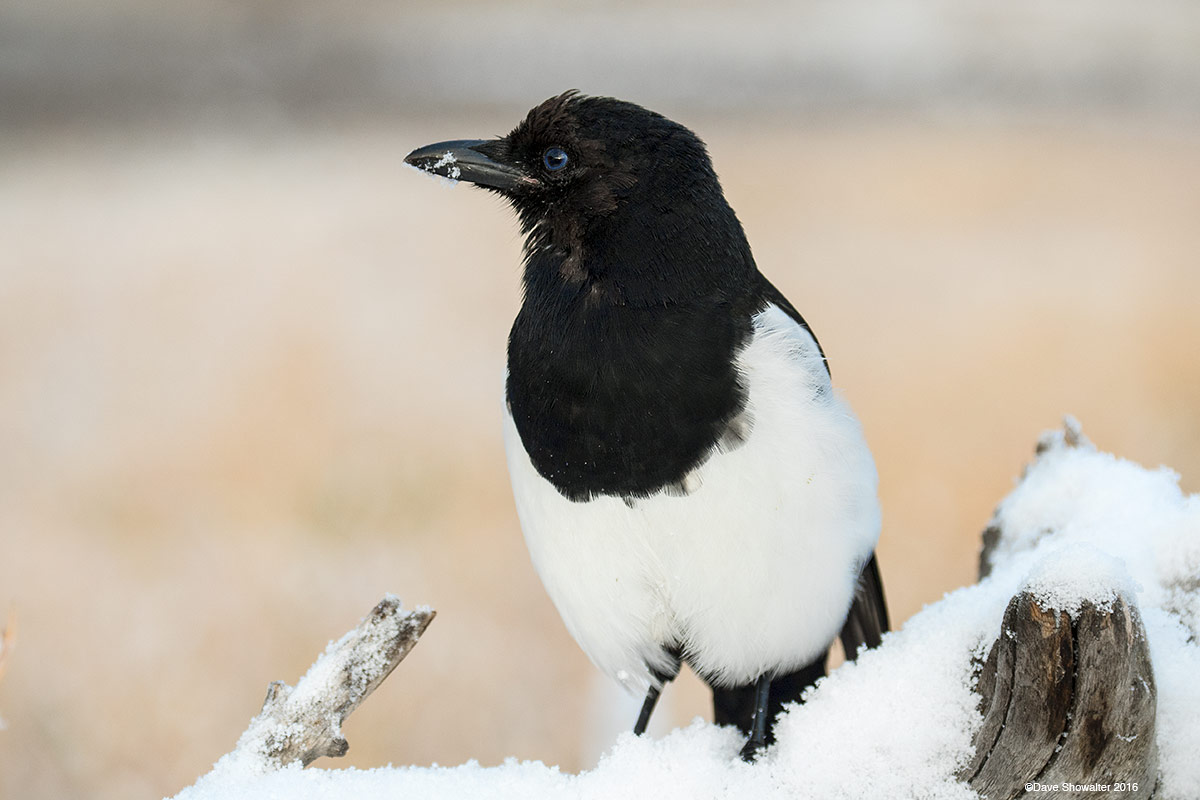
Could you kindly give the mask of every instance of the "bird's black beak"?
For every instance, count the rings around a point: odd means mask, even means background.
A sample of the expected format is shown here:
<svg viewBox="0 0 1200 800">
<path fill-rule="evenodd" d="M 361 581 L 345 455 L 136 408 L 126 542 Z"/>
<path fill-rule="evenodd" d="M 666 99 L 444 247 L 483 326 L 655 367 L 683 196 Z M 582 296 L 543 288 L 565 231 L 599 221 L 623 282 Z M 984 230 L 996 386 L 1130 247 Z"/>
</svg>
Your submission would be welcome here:
<svg viewBox="0 0 1200 800">
<path fill-rule="evenodd" d="M 454 180 L 464 180 L 478 185 L 506 191 L 526 186 L 538 185 L 538 180 L 517 167 L 494 160 L 479 149 L 483 145 L 489 144 L 488 140 L 452 140 L 433 144 L 413 150 L 405 158 L 405 162 L 422 170 Z"/>
</svg>

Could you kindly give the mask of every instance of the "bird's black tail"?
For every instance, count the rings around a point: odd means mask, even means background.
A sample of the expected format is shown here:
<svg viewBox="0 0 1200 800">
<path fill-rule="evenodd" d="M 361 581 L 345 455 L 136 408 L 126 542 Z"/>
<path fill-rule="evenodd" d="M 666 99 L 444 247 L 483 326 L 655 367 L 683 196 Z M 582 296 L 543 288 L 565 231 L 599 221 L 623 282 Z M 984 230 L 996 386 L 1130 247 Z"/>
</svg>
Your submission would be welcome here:
<svg viewBox="0 0 1200 800">
<path fill-rule="evenodd" d="M 875 554 L 873 553 L 861 570 L 853 601 L 846 621 L 841 632 L 840 637 L 847 660 L 854 660 L 862 647 L 873 648 L 879 645 L 883 634 L 890 630 L 889 618 L 881 579 Z"/>
<path fill-rule="evenodd" d="M 889 630 L 889 620 L 877 561 L 873 552 L 861 572 L 850 611 L 839 637 L 848 660 L 853 660 L 864 647 L 873 648 L 879 644 L 883 633 Z M 775 719 L 786 703 L 799 702 L 804 691 L 826 674 L 827 651 L 813 662 L 792 673 L 780 676 L 772 680 L 769 694 L 767 744 L 774 742 L 773 728 Z M 713 687 L 714 722 L 724 725 L 736 725 L 744 735 L 751 736 L 755 699 L 755 682 L 746 685 L 727 688 Z"/>
</svg>

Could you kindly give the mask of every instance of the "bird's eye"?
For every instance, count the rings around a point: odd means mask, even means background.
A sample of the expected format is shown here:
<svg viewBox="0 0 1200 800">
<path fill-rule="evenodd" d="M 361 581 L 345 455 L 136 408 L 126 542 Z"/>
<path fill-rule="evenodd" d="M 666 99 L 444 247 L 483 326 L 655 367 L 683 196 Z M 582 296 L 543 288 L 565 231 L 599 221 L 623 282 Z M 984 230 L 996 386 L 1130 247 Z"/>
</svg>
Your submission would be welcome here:
<svg viewBox="0 0 1200 800">
<path fill-rule="evenodd" d="M 566 167 L 569 161 L 568 155 L 562 148 L 556 147 L 552 147 L 543 152 L 543 163 L 546 169 L 550 171 L 558 171 Z"/>
</svg>

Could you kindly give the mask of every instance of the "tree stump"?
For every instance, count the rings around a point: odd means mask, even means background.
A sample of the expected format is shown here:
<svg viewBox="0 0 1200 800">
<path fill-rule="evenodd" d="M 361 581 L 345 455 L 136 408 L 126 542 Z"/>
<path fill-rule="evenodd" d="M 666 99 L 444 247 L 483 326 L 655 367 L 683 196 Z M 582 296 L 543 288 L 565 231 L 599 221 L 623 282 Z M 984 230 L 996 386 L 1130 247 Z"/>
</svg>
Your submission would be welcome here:
<svg viewBox="0 0 1200 800">
<path fill-rule="evenodd" d="M 1032 594 L 1023 591 L 1009 602 L 1000 633 L 983 666 L 977 686 L 985 722 L 975 738 L 976 757 L 959 775 L 984 797 L 995 800 L 1025 796 L 1027 783 L 1041 785 L 1029 794 L 1053 795 L 1050 786 L 1078 798 L 1151 797 L 1158 769 L 1155 736 L 1156 694 L 1144 630 L 1136 607 L 1119 598 L 1107 609 L 1085 603 L 1076 617 L 1042 606 Z"/>
<path fill-rule="evenodd" d="M 1000 631 L 981 668 L 977 685 L 984 722 L 974 739 L 975 757 L 958 775 L 987 800 L 1001 800 L 1029 796 L 1084 798 L 1151 798 L 1157 782 L 1156 695 L 1152 666 L 1142 620 L 1132 600 L 1117 591 L 1110 603 L 1084 602 L 1074 614 L 1055 609 L 1027 588 L 1009 600 Z M 1064 432 L 1044 438 L 1037 447 L 1038 456 L 1053 448 L 1087 446 L 1077 424 L 1068 418 Z M 995 522 L 984 531 L 980 565 L 980 579 L 989 575 L 1003 531 Z"/>
</svg>

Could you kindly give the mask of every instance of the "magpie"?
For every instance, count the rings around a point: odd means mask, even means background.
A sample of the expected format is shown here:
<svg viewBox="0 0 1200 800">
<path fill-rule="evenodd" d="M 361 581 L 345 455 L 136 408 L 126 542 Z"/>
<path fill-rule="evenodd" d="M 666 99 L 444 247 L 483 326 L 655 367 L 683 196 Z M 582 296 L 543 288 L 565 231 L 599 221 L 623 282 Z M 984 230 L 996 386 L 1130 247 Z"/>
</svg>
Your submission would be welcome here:
<svg viewBox="0 0 1200 800">
<path fill-rule="evenodd" d="M 410 152 L 404 160 L 413 167 L 495 191 L 513 205 L 524 236 L 523 300 L 508 339 L 503 435 L 516 507 L 533 564 L 569 631 L 598 668 L 646 698 L 634 732 L 643 733 L 662 688 L 686 663 L 712 688 L 716 723 L 736 725 L 748 739 L 741 756 L 751 762 L 773 739 L 773 718 L 825 673 L 829 648 L 839 635 L 848 658 L 878 644 L 890 625 L 874 551 L 881 525 L 875 464 L 853 412 L 833 389 L 823 350 L 800 312 L 758 271 L 741 224 L 727 202 L 703 142 L 688 128 L 633 103 L 570 91 L 539 104 L 503 138 L 439 142 Z"/>
</svg>

